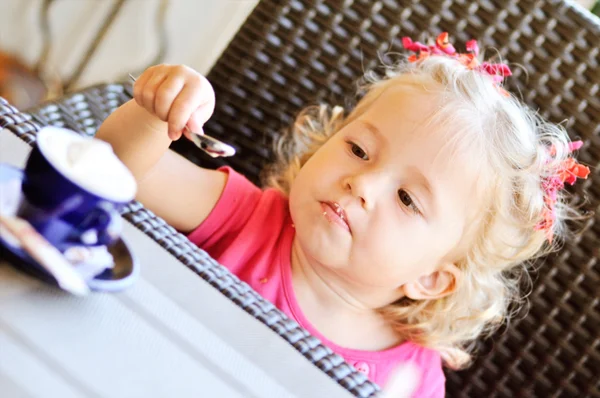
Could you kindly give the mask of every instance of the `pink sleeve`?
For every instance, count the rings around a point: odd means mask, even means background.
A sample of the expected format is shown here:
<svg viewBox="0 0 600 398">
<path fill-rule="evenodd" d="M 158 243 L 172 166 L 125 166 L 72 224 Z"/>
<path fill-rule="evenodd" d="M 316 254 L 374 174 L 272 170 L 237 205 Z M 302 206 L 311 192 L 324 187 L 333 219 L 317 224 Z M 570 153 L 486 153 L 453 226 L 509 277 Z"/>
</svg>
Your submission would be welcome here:
<svg viewBox="0 0 600 398">
<path fill-rule="evenodd" d="M 413 398 L 445 398 L 445 386 L 446 380 L 442 365 L 442 360 L 439 352 L 434 349 L 420 346 L 411 342 L 406 342 L 399 346 L 392 360 L 384 362 L 380 372 L 376 372 L 373 381 L 379 384 L 385 391 L 386 384 L 392 372 L 394 372 L 398 365 L 404 363 L 410 363 L 418 369 L 419 376 L 416 388 L 412 395 Z"/>
<path fill-rule="evenodd" d="M 418 398 L 424 397 L 431 398 L 445 398 L 445 377 L 442 371 L 442 374 L 436 377 L 432 377 L 428 378 L 428 382 L 424 382 L 413 396 L 413 397 Z"/>
<path fill-rule="evenodd" d="M 225 187 L 217 203 L 207 218 L 194 230 L 188 235 L 188 239 L 200 247 L 210 252 L 210 250 L 214 245 L 227 246 L 235 237 L 248 221 L 253 211 L 257 205 L 262 195 L 262 190 L 256 186 L 239 173 L 229 167 L 223 167 L 218 170 L 228 173 L 228 178 Z"/>
<path fill-rule="evenodd" d="M 422 372 L 420 385 L 412 396 L 416 398 L 445 398 L 445 385 L 446 379 L 442 367 L 441 359 L 439 354 L 432 355 L 430 352 L 428 360 L 421 364 L 420 371 Z"/>
</svg>

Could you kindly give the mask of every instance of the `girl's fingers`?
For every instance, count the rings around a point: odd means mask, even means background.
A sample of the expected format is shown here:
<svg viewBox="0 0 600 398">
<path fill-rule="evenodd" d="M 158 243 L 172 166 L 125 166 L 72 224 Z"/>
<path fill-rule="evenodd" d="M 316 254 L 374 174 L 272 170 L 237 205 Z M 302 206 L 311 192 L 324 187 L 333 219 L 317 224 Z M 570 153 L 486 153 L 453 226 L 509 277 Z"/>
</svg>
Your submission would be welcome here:
<svg viewBox="0 0 600 398">
<path fill-rule="evenodd" d="M 157 89 L 155 94 L 154 103 L 154 107 L 155 113 L 162 121 L 169 121 L 169 114 L 171 107 L 178 95 L 182 90 L 185 84 L 185 80 L 182 76 L 171 74 L 165 78 Z"/>
<path fill-rule="evenodd" d="M 169 137 L 173 140 L 179 139 L 183 133 L 190 138 L 189 133 L 184 130 L 186 124 L 195 134 L 203 134 L 203 126 L 212 115 L 215 105 L 215 96 L 213 88 L 206 78 L 188 67 L 181 65 L 161 65 L 148 68 L 138 79 L 134 86 L 134 98 L 139 105 L 162 120 L 168 122 L 168 129 Z"/>
<path fill-rule="evenodd" d="M 204 123 L 197 121 L 200 120 L 196 118 L 193 116 L 197 113 L 195 111 L 187 124 L 188 128 L 193 132 L 200 135 L 204 134 L 203 128 L 204 124 Z M 184 129 L 184 133 L 187 137 L 187 133 L 186 135 Z"/>
<path fill-rule="evenodd" d="M 134 99 L 138 105 L 143 107 L 142 96 L 143 88 L 148 79 L 151 77 L 152 73 L 151 69 L 148 69 L 138 77 L 133 85 L 133 95 Z"/>
<path fill-rule="evenodd" d="M 150 77 L 144 85 L 142 91 L 141 95 L 142 99 L 142 105 L 146 110 L 152 114 L 156 114 L 155 109 L 155 98 L 157 93 L 157 89 L 168 76 L 162 71 L 157 71 Z"/>
<path fill-rule="evenodd" d="M 213 89 L 208 80 L 204 79 L 201 83 L 202 87 L 200 91 L 200 105 L 194 110 L 188 123 L 188 125 L 194 132 L 201 131 L 204 125 L 210 118 L 214 112 L 215 104 L 215 97 Z"/>
<path fill-rule="evenodd" d="M 195 110 L 194 110 L 187 124 L 189 128 L 193 131 L 198 134 L 203 134 L 203 128 L 204 124 L 208 121 L 212 114 L 215 106 L 211 103 L 203 103 Z"/>
<path fill-rule="evenodd" d="M 203 135 L 204 133 L 202 127 L 198 128 L 193 128 L 188 124 L 189 129 L 185 129 L 184 127 L 183 134 L 188 140 L 193 141 L 192 136 L 192 135 L 196 134 L 199 135 Z"/>
<path fill-rule="evenodd" d="M 170 131 L 168 132 L 168 136 L 170 140 L 175 141 L 179 140 L 181 137 L 185 132 L 185 130 L 183 131 L 172 132 Z"/>
<path fill-rule="evenodd" d="M 197 109 L 200 98 L 200 94 L 198 90 L 188 85 L 186 85 L 180 92 L 171 107 L 168 117 L 168 129 L 170 137 L 175 134 L 181 135 L 180 134 L 189 120 L 193 112 Z"/>
</svg>

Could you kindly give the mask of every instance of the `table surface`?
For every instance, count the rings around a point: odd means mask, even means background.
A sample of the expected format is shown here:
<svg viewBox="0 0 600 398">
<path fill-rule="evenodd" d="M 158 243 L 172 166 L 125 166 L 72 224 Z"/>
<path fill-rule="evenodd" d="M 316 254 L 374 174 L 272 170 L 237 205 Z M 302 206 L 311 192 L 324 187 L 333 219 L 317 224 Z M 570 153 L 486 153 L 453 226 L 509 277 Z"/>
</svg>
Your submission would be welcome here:
<svg viewBox="0 0 600 398">
<path fill-rule="evenodd" d="M 0 389 L 2 397 L 167 397 L 207 396 L 215 397 L 350 397 L 350 393 L 327 376 L 273 331 L 245 312 L 186 267 L 149 237 L 125 221 L 123 236 L 141 263 L 140 277 L 132 287 L 120 293 L 97 293 L 81 298 L 70 295 L 21 273 L 0 258 Z M 22 167 L 31 147 L 6 130 L 0 132 L 0 161 Z"/>
</svg>

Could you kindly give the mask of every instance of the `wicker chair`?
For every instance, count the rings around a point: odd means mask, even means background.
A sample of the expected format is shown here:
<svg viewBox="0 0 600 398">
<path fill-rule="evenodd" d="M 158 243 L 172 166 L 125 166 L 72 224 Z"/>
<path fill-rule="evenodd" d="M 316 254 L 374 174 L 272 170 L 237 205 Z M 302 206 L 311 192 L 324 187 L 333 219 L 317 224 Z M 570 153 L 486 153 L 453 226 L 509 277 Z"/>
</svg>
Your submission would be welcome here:
<svg viewBox="0 0 600 398">
<path fill-rule="evenodd" d="M 567 243 L 561 253 L 545 258 L 534 278 L 534 289 L 529 297 L 531 308 L 527 315 L 514 320 L 508 328 L 479 344 L 479 355 L 471 368 L 458 372 L 447 371 L 447 396 L 502 397 L 528 396 L 600 397 L 600 158 L 600 21 L 570 2 L 553 0 L 530 2 L 510 0 L 416 2 L 407 0 L 355 1 L 264 0 L 259 3 L 208 75 L 218 98 L 215 114 L 205 128 L 212 135 L 223 138 L 238 148 L 238 155 L 227 162 L 258 183 L 260 169 L 271 159 L 270 143 L 304 105 L 320 102 L 350 106 L 355 84 L 363 70 L 378 66 L 380 54 L 402 50 L 401 37 L 425 38 L 447 30 L 459 45 L 475 37 L 483 48 L 495 48 L 505 60 L 522 65 L 507 82 L 511 92 L 520 92 L 524 101 L 554 122 L 565 121 L 570 134 L 587 142 L 578 158 L 592 168 L 592 176 L 573 190 L 576 200 L 585 201 L 585 208 L 596 212 L 580 237 Z M 39 107 L 23 115 L 0 116 L 0 121 L 27 140 L 34 140 L 31 123 L 65 125 L 91 135 L 108 113 L 131 96 L 129 84 L 114 84 L 93 87 Z M 344 382 L 328 358 L 315 363 L 358 396 L 374 394 L 372 387 L 355 376 L 352 382 Z M 201 155 L 187 142 L 174 143 L 174 149 L 198 164 L 207 167 L 216 167 L 225 163 Z M 588 197 L 581 196 L 584 188 Z"/>
</svg>

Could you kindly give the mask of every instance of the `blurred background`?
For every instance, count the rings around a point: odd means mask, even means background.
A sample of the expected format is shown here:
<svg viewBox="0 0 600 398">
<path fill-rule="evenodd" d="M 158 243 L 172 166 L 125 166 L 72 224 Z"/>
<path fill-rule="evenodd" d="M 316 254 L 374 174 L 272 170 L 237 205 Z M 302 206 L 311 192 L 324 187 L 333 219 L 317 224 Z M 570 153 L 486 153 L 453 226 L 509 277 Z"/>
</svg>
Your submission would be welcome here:
<svg viewBox="0 0 600 398">
<path fill-rule="evenodd" d="M 64 93 L 95 84 L 125 80 L 128 73 L 139 74 L 148 66 L 161 62 L 186 64 L 206 74 L 259 0 L 0 0 L 0 95 L 21 110 L 34 106 L 45 100 L 57 97 Z M 600 0 L 576 0 L 582 6 L 600 16 Z"/>
<path fill-rule="evenodd" d="M 137 75 L 150 65 L 163 62 L 186 64 L 203 73 L 207 72 L 259 0 L 0 0 L 0 95 L 18 108 L 23 110 L 69 91 L 99 83 L 126 80 L 128 72 Z"/>
</svg>

